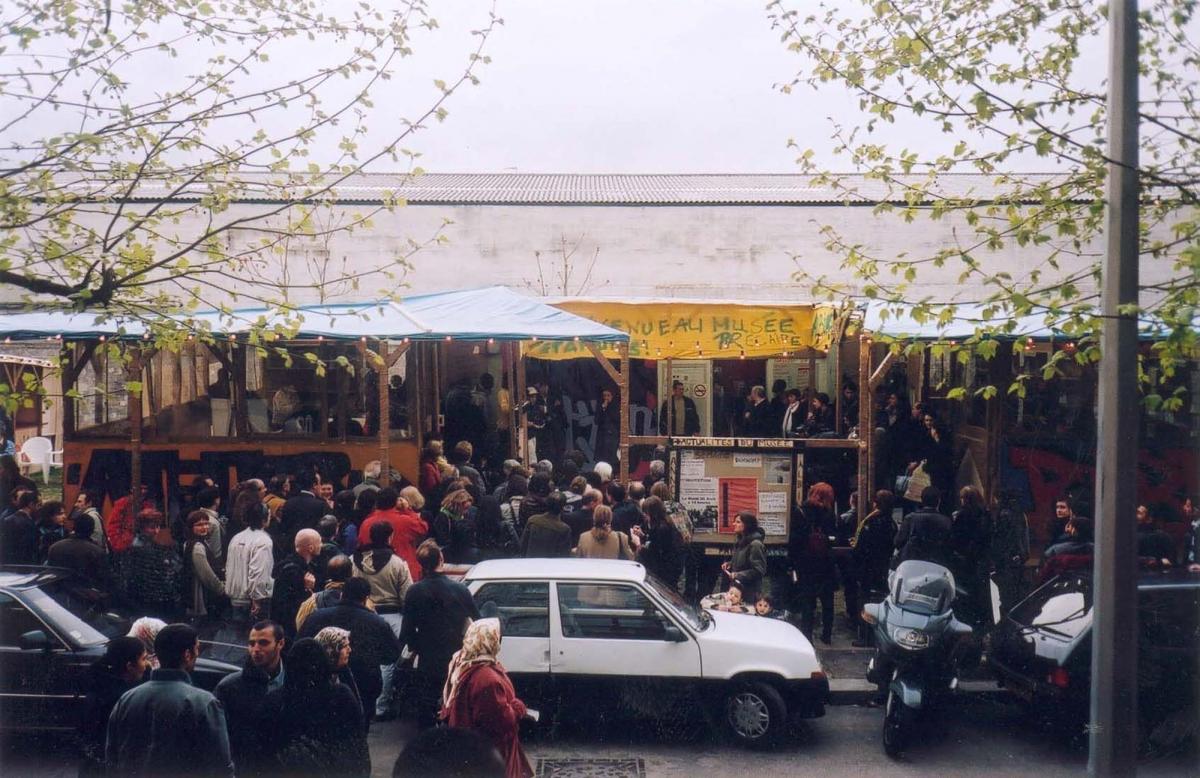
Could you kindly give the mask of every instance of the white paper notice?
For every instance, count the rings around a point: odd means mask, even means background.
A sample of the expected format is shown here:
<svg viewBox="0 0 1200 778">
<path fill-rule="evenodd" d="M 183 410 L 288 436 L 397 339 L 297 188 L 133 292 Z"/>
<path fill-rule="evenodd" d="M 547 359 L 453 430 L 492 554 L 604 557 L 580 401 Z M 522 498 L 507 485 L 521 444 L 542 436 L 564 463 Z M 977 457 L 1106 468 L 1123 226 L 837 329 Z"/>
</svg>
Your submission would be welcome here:
<svg viewBox="0 0 1200 778">
<path fill-rule="evenodd" d="M 680 461 L 680 470 L 681 478 L 699 477 L 703 477 L 705 472 L 705 463 L 703 459 L 694 455 L 684 455 Z"/>
<path fill-rule="evenodd" d="M 783 491 L 759 491 L 759 508 L 760 514 L 785 514 L 787 510 L 787 492 Z"/>
<path fill-rule="evenodd" d="M 680 502 L 687 508 L 701 510 L 710 506 L 715 506 L 717 501 L 718 479 L 714 478 L 697 478 L 683 477 L 680 483 Z"/>
<path fill-rule="evenodd" d="M 776 514 L 761 512 L 758 516 L 760 526 L 767 535 L 782 535 L 786 534 L 786 529 L 785 514 L 781 513 Z M 760 493 L 760 506 L 762 497 L 765 493 Z"/>
<path fill-rule="evenodd" d="M 733 456 L 733 464 L 735 467 L 758 468 L 762 467 L 762 456 L 758 454 L 747 454 L 735 453 Z"/>
</svg>

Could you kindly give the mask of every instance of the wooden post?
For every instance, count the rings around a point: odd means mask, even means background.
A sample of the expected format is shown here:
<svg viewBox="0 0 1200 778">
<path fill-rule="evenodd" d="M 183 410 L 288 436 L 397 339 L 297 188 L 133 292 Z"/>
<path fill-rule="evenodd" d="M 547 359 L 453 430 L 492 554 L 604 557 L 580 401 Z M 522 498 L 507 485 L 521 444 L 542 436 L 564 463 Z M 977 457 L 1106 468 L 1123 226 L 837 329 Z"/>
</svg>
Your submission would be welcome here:
<svg viewBox="0 0 1200 778">
<path fill-rule="evenodd" d="M 620 411 L 621 415 L 619 439 L 620 455 L 620 482 L 627 483 L 630 465 L 629 436 L 629 419 L 630 399 L 629 392 L 630 364 L 628 343 L 623 343 L 619 345 L 621 379 L 620 384 Z"/>
<path fill-rule="evenodd" d="M 142 365 L 142 353 L 140 348 L 135 347 L 126 372 L 128 418 L 130 423 L 131 483 L 132 514 L 136 517 L 141 508 L 141 490 L 142 416 L 142 396 L 146 390 L 143 384 L 136 393 L 128 389 L 128 384 L 132 382 L 141 383 Z"/>
<path fill-rule="evenodd" d="M 330 431 L 329 426 L 329 384 L 327 368 L 323 375 L 319 376 L 318 384 L 319 398 L 319 419 L 315 430 L 322 441 L 328 440 Z M 316 350 L 318 359 L 323 359 L 326 349 L 319 345 Z M 339 373 L 341 368 L 337 366 Z"/>
<path fill-rule="evenodd" d="M 239 348 L 236 343 L 230 343 L 231 357 L 227 366 L 232 376 L 233 384 L 231 391 L 232 406 L 234 415 L 236 435 L 241 438 L 247 438 L 252 434 L 247 405 L 246 367 L 248 344 Z"/>
<path fill-rule="evenodd" d="M 435 342 L 432 345 L 432 369 L 433 391 L 433 410 L 431 427 L 434 437 L 441 437 L 441 432 L 440 418 L 441 404 L 440 354 L 441 350 L 439 344 Z M 449 441 L 443 441 L 446 445 L 447 455 L 453 443 Z"/>
<path fill-rule="evenodd" d="M 381 463 L 380 480 L 384 487 L 390 486 L 390 411 L 388 373 L 389 364 L 388 344 L 387 340 L 380 340 L 378 348 L 380 363 L 377 368 L 378 402 L 379 406 L 378 413 L 378 428 L 379 459 Z"/>
<path fill-rule="evenodd" d="M 859 394 L 859 440 L 857 478 L 858 484 L 858 520 L 860 524 L 865 518 L 872 502 L 872 491 L 874 483 L 872 470 L 873 444 L 874 431 L 872 421 L 872 414 L 874 394 L 871 388 L 870 356 L 871 339 L 865 331 L 860 333 L 858 374 Z"/>
<path fill-rule="evenodd" d="M 519 459 L 518 425 L 514 422 L 513 411 L 517 406 L 520 400 L 516 393 L 516 375 L 514 355 L 519 349 L 519 343 L 508 341 L 502 343 L 502 366 L 506 380 L 510 408 L 508 412 L 507 426 L 509 458 Z"/>
<path fill-rule="evenodd" d="M 673 401 L 673 359 L 669 355 L 666 360 L 666 365 L 665 370 L 667 387 L 658 386 L 658 397 L 655 399 L 667 402 L 667 430 L 660 430 L 660 435 L 670 437 L 673 431 L 677 429 L 675 414 L 675 405 Z M 662 391 L 663 387 L 667 389 L 667 394 L 663 396 Z"/>
<path fill-rule="evenodd" d="M 425 349 L 419 344 L 414 353 L 414 371 L 409 377 L 410 392 L 413 396 L 415 406 L 413 414 L 413 423 L 415 440 L 419 452 L 423 450 L 424 444 L 424 395 Z"/>
<path fill-rule="evenodd" d="M 517 394 L 513 401 L 514 407 L 520 407 L 526 400 L 526 372 L 524 359 L 518 342 L 514 359 L 514 368 L 516 375 L 516 388 Z M 516 458 L 521 462 L 531 467 L 534 463 L 528 462 L 528 412 L 520 412 L 518 416 L 518 429 L 517 436 L 518 454 Z"/>
</svg>

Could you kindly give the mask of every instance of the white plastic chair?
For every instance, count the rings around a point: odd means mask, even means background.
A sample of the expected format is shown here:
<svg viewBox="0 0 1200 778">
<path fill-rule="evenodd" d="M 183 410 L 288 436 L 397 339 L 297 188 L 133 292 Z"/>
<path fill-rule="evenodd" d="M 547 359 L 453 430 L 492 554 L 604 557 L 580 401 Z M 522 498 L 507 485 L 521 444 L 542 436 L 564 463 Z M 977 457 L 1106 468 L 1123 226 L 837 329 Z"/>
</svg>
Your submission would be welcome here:
<svg viewBox="0 0 1200 778">
<path fill-rule="evenodd" d="M 28 439 L 21 446 L 18 457 L 18 461 L 23 472 L 35 467 L 41 467 L 44 483 L 48 483 L 50 470 L 53 467 L 63 468 L 62 450 L 53 450 L 53 444 L 51 440 L 45 437 L 36 436 Z"/>
</svg>

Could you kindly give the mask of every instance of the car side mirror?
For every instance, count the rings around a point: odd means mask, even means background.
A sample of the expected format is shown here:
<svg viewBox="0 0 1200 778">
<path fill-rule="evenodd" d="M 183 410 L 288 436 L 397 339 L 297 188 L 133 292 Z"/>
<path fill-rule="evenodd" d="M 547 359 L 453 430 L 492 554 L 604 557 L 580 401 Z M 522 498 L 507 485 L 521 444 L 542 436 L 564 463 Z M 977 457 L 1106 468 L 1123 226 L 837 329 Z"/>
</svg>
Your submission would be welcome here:
<svg viewBox="0 0 1200 778">
<path fill-rule="evenodd" d="M 52 644 L 47 634 L 42 630 L 33 630 L 21 634 L 19 638 L 19 645 L 22 650 L 40 650 L 48 652 L 51 650 Z"/>
<path fill-rule="evenodd" d="M 664 640 L 677 643 L 686 642 L 687 636 L 676 626 L 672 624 L 668 624 L 664 626 Z"/>
</svg>

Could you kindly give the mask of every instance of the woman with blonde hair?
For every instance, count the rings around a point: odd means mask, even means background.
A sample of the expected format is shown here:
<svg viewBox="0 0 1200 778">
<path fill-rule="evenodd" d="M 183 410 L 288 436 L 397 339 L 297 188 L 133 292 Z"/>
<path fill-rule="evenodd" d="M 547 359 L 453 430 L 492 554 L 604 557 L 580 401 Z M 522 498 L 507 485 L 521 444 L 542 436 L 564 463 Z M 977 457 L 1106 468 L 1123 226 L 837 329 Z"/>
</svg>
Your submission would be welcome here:
<svg viewBox="0 0 1200 778">
<path fill-rule="evenodd" d="M 473 498 L 465 489 L 457 488 L 449 492 L 442 501 L 440 511 L 433 521 L 431 528 L 433 537 L 443 549 L 443 553 L 447 562 L 472 564 L 479 561 L 479 546 L 477 536 L 477 527 L 472 510 Z"/>
<path fill-rule="evenodd" d="M 497 658 L 501 645 L 501 630 L 499 618 L 486 618 L 472 622 L 464 635 L 462 648 L 451 659 L 443 691 L 441 716 L 451 728 L 468 729 L 485 735 L 499 751 L 505 762 L 505 778 L 531 778 L 533 771 L 519 740 L 519 724 L 526 714 L 526 706 L 516 695 L 509 677 Z"/>
<path fill-rule="evenodd" d="M 612 530 L 612 510 L 608 506 L 598 505 L 593 512 L 593 528 L 580 536 L 577 547 L 573 551 L 574 556 L 581 558 L 633 560 L 635 554 L 629 536 L 622 532 Z"/>
</svg>

